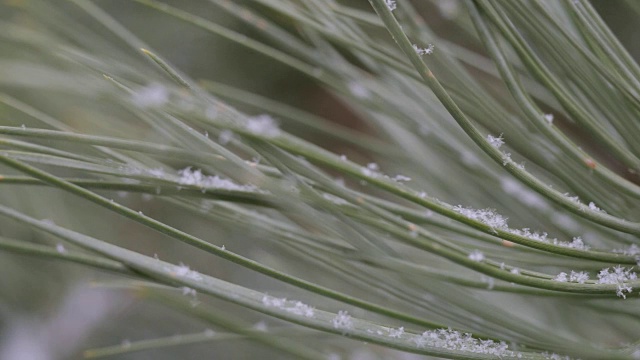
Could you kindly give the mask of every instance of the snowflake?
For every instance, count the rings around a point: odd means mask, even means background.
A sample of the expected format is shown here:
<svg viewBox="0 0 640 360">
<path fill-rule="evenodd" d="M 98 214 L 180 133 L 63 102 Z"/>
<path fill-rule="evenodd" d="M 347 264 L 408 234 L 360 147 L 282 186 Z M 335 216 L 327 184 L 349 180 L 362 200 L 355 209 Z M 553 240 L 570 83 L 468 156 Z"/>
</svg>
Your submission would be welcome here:
<svg viewBox="0 0 640 360">
<path fill-rule="evenodd" d="M 629 294 L 633 291 L 632 287 L 628 286 L 625 282 L 637 280 L 637 274 L 633 272 L 633 268 L 625 268 L 618 265 L 618 266 L 612 268 L 612 270 L 609 268 L 602 269 L 597 275 L 599 284 L 617 284 L 617 289 L 616 294 L 620 297 L 626 298 L 625 294 Z"/>
<path fill-rule="evenodd" d="M 496 137 L 489 135 L 487 136 L 487 140 L 490 144 L 492 146 L 497 149 L 499 149 L 503 144 L 504 146 L 504 141 L 501 134 L 500 136 Z"/>
<path fill-rule="evenodd" d="M 299 301 L 293 302 L 295 303 L 290 302 L 285 298 L 278 298 L 264 295 L 262 299 L 263 305 L 267 307 L 272 307 L 292 313 L 296 315 L 308 317 L 314 317 L 314 308 L 310 306 Z"/>
<path fill-rule="evenodd" d="M 588 208 L 593 211 L 600 212 L 606 213 L 605 212 L 605 211 L 596 206 L 594 202 L 590 202 L 588 205 Z"/>
<path fill-rule="evenodd" d="M 640 255 L 640 248 L 639 246 L 635 244 L 631 244 L 631 245 L 624 249 L 616 249 L 612 251 L 615 253 L 621 253 L 629 256 Z"/>
<path fill-rule="evenodd" d="M 556 245 L 564 247 L 577 249 L 586 251 L 590 249 L 590 246 L 586 245 L 583 241 L 581 237 L 577 236 L 579 237 L 574 237 L 571 242 L 566 242 L 558 241 L 557 239 L 553 239 L 553 244 Z"/>
<path fill-rule="evenodd" d="M 494 229 L 508 229 L 507 219 L 500 214 L 496 213 L 494 209 L 482 209 L 464 208 L 459 205 L 452 209 L 466 217 L 483 223 L 489 226 Z"/>
<path fill-rule="evenodd" d="M 177 276 L 182 277 L 188 278 L 197 281 L 202 280 L 202 275 L 199 273 L 190 269 L 187 265 L 181 263 L 180 265 L 169 270 L 171 272 Z"/>
<path fill-rule="evenodd" d="M 419 55 L 428 55 L 432 54 L 434 50 L 434 45 L 432 44 L 430 44 L 426 47 L 428 48 L 421 48 L 414 44 L 412 46 L 415 52 Z"/>
<path fill-rule="evenodd" d="M 389 9 L 391 11 L 395 10 L 397 6 L 396 1 L 397 0 L 385 0 L 385 3 L 386 5 Z"/>
<path fill-rule="evenodd" d="M 484 260 L 485 258 L 484 254 L 481 251 L 477 250 L 473 250 L 467 257 L 473 261 L 480 262 Z"/>
<path fill-rule="evenodd" d="M 274 137 L 280 134 L 280 130 L 277 123 L 271 116 L 264 114 L 247 119 L 246 128 L 249 132 L 259 135 L 263 135 L 267 137 Z"/>
<path fill-rule="evenodd" d="M 224 179 L 218 176 L 205 176 L 200 169 L 192 170 L 190 166 L 177 172 L 180 176 L 179 183 L 183 185 L 197 186 L 203 188 L 211 188 L 240 191 L 255 191 L 259 190 L 255 186 L 249 185 L 240 185 L 228 179 Z"/>
<path fill-rule="evenodd" d="M 508 350 L 508 346 L 503 342 L 498 342 L 491 340 L 484 340 L 473 338 L 471 334 L 467 333 L 463 333 L 449 329 L 438 329 L 424 332 L 421 336 L 417 336 L 411 340 L 414 342 L 419 349 L 428 345 L 456 351 L 464 351 L 474 353 L 492 355 L 496 356 L 500 358 L 504 356 L 515 356 L 516 354 L 512 351 Z"/>
<path fill-rule="evenodd" d="M 568 281 L 567 274 L 564 272 L 560 272 L 554 279 L 555 281 L 562 282 L 566 282 Z"/>
<path fill-rule="evenodd" d="M 588 279 L 589 281 L 589 277 L 588 273 L 582 271 L 580 272 L 571 271 L 569 278 L 569 281 L 573 282 L 577 282 L 581 284 L 584 284 Z"/>
<path fill-rule="evenodd" d="M 353 328 L 353 321 L 351 317 L 348 313 L 347 311 L 339 311 L 338 313 L 332 320 L 333 327 L 337 329 L 349 330 Z"/>
</svg>

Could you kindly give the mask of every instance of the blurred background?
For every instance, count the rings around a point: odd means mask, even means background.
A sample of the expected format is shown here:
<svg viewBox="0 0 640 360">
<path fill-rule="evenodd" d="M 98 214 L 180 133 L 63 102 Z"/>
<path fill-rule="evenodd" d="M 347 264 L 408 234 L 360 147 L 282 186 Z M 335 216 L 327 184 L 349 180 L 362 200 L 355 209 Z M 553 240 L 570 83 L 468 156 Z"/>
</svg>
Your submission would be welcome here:
<svg viewBox="0 0 640 360">
<path fill-rule="evenodd" d="M 123 344 L 133 341 L 202 332 L 212 326 L 159 304 L 139 300 L 132 292 L 106 290 L 104 285 L 121 277 L 70 263 L 42 259 L 0 251 L 0 358 L 31 360 L 78 359 L 86 349 Z M 140 69 L 145 73 L 131 74 L 133 80 L 165 76 L 140 53 L 136 53 L 73 3 L 66 0 L 54 0 L 35 6 L 30 0 L 0 0 L 0 90 L 12 97 L 37 106 L 50 116 L 81 130 L 85 126 L 94 134 L 117 135 L 119 125 L 127 122 L 124 114 L 102 89 L 101 77 L 90 67 L 77 72 L 72 63 L 56 57 L 54 45 L 27 32 L 19 32 L 14 26 L 50 35 L 52 40 L 61 37 L 80 46 L 99 47 L 120 63 L 96 64 L 107 70 L 119 71 L 118 66 Z M 131 1 L 117 0 L 97 0 L 96 4 L 173 65 L 196 80 L 203 80 L 268 97 L 305 110 L 363 133 L 374 134 L 350 107 L 330 90 L 276 62 L 207 32 Z M 184 263 L 199 271 L 278 296 L 294 291 L 280 283 L 210 256 L 82 200 L 51 188 L 4 185 L 0 180 L 0 202 L 27 211 L 34 216 L 172 263 Z M 223 245 L 260 262 L 342 290 L 349 289 L 345 284 L 328 282 L 320 272 L 300 274 L 305 268 L 305 261 L 292 258 L 284 265 L 263 240 L 261 232 L 187 213 L 151 196 L 125 192 L 102 192 L 104 196 L 115 198 L 122 204 L 218 245 Z M 116 355 L 111 359 L 226 359 L 279 358 L 268 348 L 242 338 Z M 465 9 L 455 0 L 413 1 L 416 7 L 440 36 L 479 53 L 483 52 L 464 30 L 451 21 Z M 623 1 L 600 0 L 592 2 L 636 60 L 640 54 L 638 19 Z M 262 41 L 267 41 L 261 34 L 207 1 L 176 0 L 166 2 Z M 338 337 L 310 331 L 298 335 L 308 343 L 321 336 L 339 353 L 350 359 L 424 358 L 372 347 L 351 348 L 349 342 Z M 298 124 L 282 121 L 282 128 L 362 163 L 372 161 L 372 155 L 316 135 Z M 73 249 L 53 238 L 3 218 L 0 222 L 0 236 Z M 276 320 L 240 309 L 223 302 L 199 297 L 193 300 L 215 307 L 222 313 L 232 313 L 258 328 L 283 326 Z M 37 127 L 39 123 L 14 107 L 0 104 L 0 125 Z M 127 126 L 128 136 L 154 141 L 158 137 L 147 128 Z M 238 4 L 250 6 L 275 21 L 283 20 L 253 2 L 237 0 Z M 253 106 L 228 99 L 232 105 L 250 114 L 260 113 Z M 364 9 L 369 6 L 366 0 L 344 1 L 340 3 Z M 0 166 L 0 175 L 16 175 L 14 170 Z M 56 144 L 59 148 L 74 151 L 74 144 Z M 71 169 L 64 175 L 75 176 L 79 171 Z M 305 301 L 305 293 L 298 293 L 299 300 Z M 382 304 L 391 300 L 375 299 Z"/>
</svg>

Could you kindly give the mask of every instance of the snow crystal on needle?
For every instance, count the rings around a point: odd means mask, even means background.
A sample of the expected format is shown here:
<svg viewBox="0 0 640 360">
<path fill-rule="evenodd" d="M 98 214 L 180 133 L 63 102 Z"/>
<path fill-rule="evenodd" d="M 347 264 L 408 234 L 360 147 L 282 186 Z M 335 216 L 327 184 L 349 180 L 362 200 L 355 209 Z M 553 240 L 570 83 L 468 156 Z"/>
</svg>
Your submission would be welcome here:
<svg viewBox="0 0 640 360">
<path fill-rule="evenodd" d="M 566 272 L 563 272 L 559 273 L 554 279 L 554 281 L 563 282 L 576 282 L 582 284 L 589 280 L 589 274 L 586 272 L 580 271 L 582 272 L 577 272 L 572 270 L 569 276 Z"/>
<path fill-rule="evenodd" d="M 614 249 L 613 252 L 616 253 L 621 253 L 629 256 L 640 255 L 640 248 L 637 244 L 632 244 L 626 248 L 622 249 Z"/>
<path fill-rule="evenodd" d="M 427 48 L 421 48 L 414 44 L 412 46 L 415 52 L 419 55 L 428 55 L 432 54 L 434 50 L 434 46 L 433 44 L 429 44 Z"/>
<path fill-rule="evenodd" d="M 504 145 L 504 141 L 501 135 L 497 137 L 491 136 L 493 135 L 488 135 L 487 138 L 487 140 L 490 144 L 491 145 L 497 149 Z"/>
<path fill-rule="evenodd" d="M 400 338 L 404 333 L 404 327 L 400 327 L 396 329 L 389 329 L 389 337 L 394 338 Z"/>
<path fill-rule="evenodd" d="M 169 270 L 174 270 L 176 271 L 172 271 L 176 276 L 183 277 L 198 281 L 203 279 L 201 278 L 203 278 L 201 274 L 197 272 L 192 270 L 186 265 L 181 263 L 181 264 L 174 269 Z"/>
<path fill-rule="evenodd" d="M 496 213 L 494 209 L 474 209 L 469 207 L 465 208 L 459 205 L 453 208 L 453 210 L 469 218 L 483 223 L 495 229 L 508 229 L 507 220 L 508 219 L 497 213 Z"/>
<path fill-rule="evenodd" d="M 314 317 L 314 308 L 299 301 L 297 301 L 291 305 L 292 302 L 288 302 L 286 298 L 278 298 L 265 295 L 262 299 L 262 304 L 268 307 L 273 307 L 292 313 L 296 315 L 308 317 Z"/>
<path fill-rule="evenodd" d="M 515 229 L 509 227 L 507 221 L 509 219 L 501 215 L 493 209 L 474 209 L 470 207 L 462 207 L 461 205 L 453 206 L 453 210 L 472 220 L 484 223 L 489 226 L 494 230 L 500 230 L 508 232 L 515 235 L 528 238 L 532 240 L 553 244 L 559 246 L 587 251 L 591 248 L 584 243 L 581 237 L 574 237 L 571 242 L 561 241 L 555 238 L 548 238 L 548 233 L 532 231 L 529 228 Z"/>
<path fill-rule="evenodd" d="M 347 311 L 339 311 L 338 313 L 332 320 L 333 327 L 337 329 L 349 330 L 353 328 L 354 325 L 351 316 L 349 315 Z"/>
<path fill-rule="evenodd" d="M 498 342 L 491 340 L 484 340 L 473 338 L 470 333 L 463 333 L 449 329 L 426 330 L 421 336 L 416 336 L 413 340 L 418 348 L 423 348 L 427 346 L 439 347 L 451 350 L 462 351 L 496 356 L 500 358 L 504 356 L 515 356 L 514 352 L 508 349 L 508 345 L 504 342 Z"/>
<path fill-rule="evenodd" d="M 629 294 L 633 291 L 632 287 L 628 286 L 625 282 L 637 280 L 637 274 L 633 272 L 633 268 L 628 269 L 619 265 L 612 268 L 606 268 L 601 270 L 597 275 L 599 284 L 616 284 L 618 285 L 616 294 L 620 297 L 626 298 L 625 294 Z"/>
<path fill-rule="evenodd" d="M 485 258 L 484 254 L 480 251 L 479 250 L 475 250 L 469 254 L 468 257 L 469 259 L 473 261 L 480 262 L 484 260 Z"/>
<path fill-rule="evenodd" d="M 391 11 L 395 10 L 397 5 L 396 4 L 396 0 L 385 0 L 385 3 L 389 9 Z"/>
<path fill-rule="evenodd" d="M 213 188 L 229 190 L 244 191 L 257 191 L 256 187 L 252 185 L 240 185 L 228 179 L 224 179 L 218 176 L 209 176 L 203 175 L 201 169 L 194 170 L 190 167 L 183 169 L 178 172 L 180 176 L 179 183 L 185 185 L 197 186 L 204 188 Z"/>
</svg>

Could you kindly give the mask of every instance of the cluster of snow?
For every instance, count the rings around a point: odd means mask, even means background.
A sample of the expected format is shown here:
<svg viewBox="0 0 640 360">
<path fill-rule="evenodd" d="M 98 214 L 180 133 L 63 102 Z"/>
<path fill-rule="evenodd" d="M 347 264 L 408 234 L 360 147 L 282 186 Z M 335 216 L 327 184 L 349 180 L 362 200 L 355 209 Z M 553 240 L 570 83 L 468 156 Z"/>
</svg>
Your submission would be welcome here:
<svg viewBox="0 0 640 360">
<path fill-rule="evenodd" d="M 493 135 L 488 135 L 487 138 L 487 140 L 490 144 L 492 146 L 497 149 L 499 149 L 503 144 L 504 146 L 504 141 L 501 135 L 497 137 L 491 136 Z"/>
<path fill-rule="evenodd" d="M 494 230 L 500 230 L 508 232 L 515 235 L 528 238 L 532 240 L 538 241 L 564 247 L 587 251 L 591 248 L 584 243 L 581 237 L 574 237 L 571 242 L 561 241 L 555 238 L 548 238 L 548 234 L 544 232 L 540 232 L 532 231 L 528 228 L 518 229 L 514 229 L 509 227 L 507 222 L 508 218 L 504 217 L 496 212 L 494 209 L 475 209 L 468 207 L 463 207 L 459 205 L 453 207 L 453 210 L 470 219 L 481 222 L 489 226 Z"/>
<path fill-rule="evenodd" d="M 505 143 L 503 139 L 502 135 L 495 137 L 491 135 L 487 135 L 487 140 L 493 148 L 499 149 Z M 511 158 L 511 154 L 507 152 L 501 151 L 502 154 L 503 166 L 505 166 L 508 164 L 512 164 L 520 169 L 524 170 L 525 168 L 524 164 L 520 164 L 516 163 Z"/>
<path fill-rule="evenodd" d="M 566 242 L 558 241 L 557 239 L 553 239 L 553 241 L 554 245 L 557 245 L 569 248 L 572 248 L 586 251 L 590 249 L 590 246 L 587 245 L 583 242 L 582 238 L 578 236 L 579 237 L 574 237 L 571 242 Z"/>
<path fill-rule="evenodd" d="M 484 260 L 485 258 L 484 254 L 480 251 L 479 250 L 475 250 L 470 253 L 469 252 L 468 258 L 473 261 L 480 262 Z"/>
<path fill-rule="evenodd" d="M 604 213 L 605 211 L 596 206 L 594 202 L 590 202 L 588 205 L 588 208 L 593 211 L 599 212 L 603 212 Z"/>
<path fill-rule="evenodd" d="M 616 249 L 612 251 L 615 253 L 621 253 L 624 255 L 631 256 L 640 255 L 640 248 L 637 244 L 632 244 L 626 248 L 622 249 Z"/>
<path fill-rule="evenodd" d="M 255 134 L 264 136 L 269 137 L 274 137 L 279 135 L 280 131 L 279 127 L 277 123 L 271 116 L 264 114 L 249 118 L 248 118 L 245 126 L 248 131 Z"/>
<path fill-rule="evenodd" d="M 379 167 L 377 163 L 372 162 L 372 163 L 367 164 L 367 166 L 363 168 L 362 167 L 362 172 L 365 176 L 372 177 L 378 176 L 379 174 L 378 169 L 379 171 Z"/>
<path fill-rule="evenodd" d="M 395 10 L 397 6 L 396 1 L 397 0 L 385 0 L 385 3 L 389 9 L 391 11 Z"/>
<path fill-rule="evenodd" d="M 294 314 L 295 315 L 309 317 L 314 317 L 314 308 L 299 301 L 293 302 L 289 301 L 285 298 L 277 298 L 266 295 L 261 299 L 264 306 L 270 307 L 274 307 Z"/>
<path fill-rule="evenodd" d="M 197 291 L 194 289 L 187 287 L 181 287 L 182 295 L 196 297 L 197 295 Z"/>
<path fill-rule="evenodd" d="M 494 229 L 499 229 L 506 230 L 508 229 L 507 218 L 506 218 L 499 214 L 493 209 L 474 209 L 470 207 L 463 207 L 459 205 L 454 207 L 453 206 L 453 210 L 461 214 L 466 217 L 483 223 L 487 225 Z"/>
<path fill-rule="evenodd" d="M 332 320 L 333 327 L 337 329 L 341 329 L 345 331 L 351 330 L 352 329 L 354 325 L 353 320 L 347 311 L 339 311 L 338 313 Z"/>
<path fill-rule="evenodd" d="M 258 190 L 254 185 L 240 185 L 228 179 L 224 179 L 218 176 L 205 176 L 200 169 L 194 170 L 190 167 L 187 168 L 183 169 L 178 172 L 180 176 L 179 183 L 183 185 L 197 186 L 203 188 L 210 188 L 240 191 L 248 191 L 253 192 Z"/>
<path fill-rule="evenodd" d="M 395 176 L 391 179 L 397 182 L 404 182 L 411 181 L 411 178 L 407 176 L 399 174 Z"/>
<path fill-rule="evenodd" d="M 554 280 L 560 282 L 576 282 L 582 284 L 589 280 L 589 274 L 585 272 L 581 271 L 582 272 L 576 272 L 572 270 L 568 276 L 566 272 L 562 272 L 555 277 Z"/>
<path fill-rule="evenodd" d="M 400 338 L 404 333 L 404 327 L 400 327 L 396 329 L 389 329 L 389 337 L 394 338 Z"/>
<path fill-rule="evenodd" d="M 177 276 L 199 281 L 203 279 L 202 275 L 199 273 L 190 269 L 187 265 L 181 263 L 179 266 L 168 269 L 172 274 Z"/>
<path fill-rule="evenodd" d="M 633 289 L 625 283 L 627 282 L 637 280 L 637 274 L 633 272 L 633 268 L 628 268 L 628 269 L 618 265 L 612 268 L 606 268 L 601 270 L 597 275 L 599 284 L 616 284 L 618 285 L 616 294 L 620 297 L 626 298 L 626 294 L 630 294 Z"/>
<path fill-rule="evenodd" d="M 473 338 L 471 334 L 467 333 L 463 333 L 449 329 L 437 329 L 423 332 L 425 333 L 412 339 L 418 348 L 422 348 L 427 346 L 443 348 L 451 350 L 462 351 L 496 356 L 501 359 L 504 356 L 520 356 L 508 349 L 508 345 L 504 342 L 498 342 L 491 340 L 484 340 Z"/>
<path fill-rule="evenodd" d="M 628 269 L 618 265 L 612 268 L 601 269 L 597 276 L 598 277 L 597 284 L 613 284 L 617 285 L 617 289 L 616 294 L 620 297 L 626 298 L 626 295 L 631 293 L 633 291 L 632 287 L 627 284 L 628 282 L 637 280 L 637 274 L 633 272 L 633 268 L 628 268 Z M 589 275 L 585 272 L 579 272 L 571 271 L 570 275 L 564 272 L 562 272 L 554 278 L 555 281 L 564 282 L 575 282 L 583 284 L 589 279 Z"/>
<path fill-rule="evenodd" d="M 572 196 L 568 193 L 564 193 L 563 195 L 569 200 L 579 205 L 583 211 L 588 209 L 589 210 L 597 212 L 606 213 L 605 211 L 601 209 L 593 202 L 589 202 L 589 204 L 588 205 L 581 202 L 580 198 L 577 196 Z"/>
</svg>

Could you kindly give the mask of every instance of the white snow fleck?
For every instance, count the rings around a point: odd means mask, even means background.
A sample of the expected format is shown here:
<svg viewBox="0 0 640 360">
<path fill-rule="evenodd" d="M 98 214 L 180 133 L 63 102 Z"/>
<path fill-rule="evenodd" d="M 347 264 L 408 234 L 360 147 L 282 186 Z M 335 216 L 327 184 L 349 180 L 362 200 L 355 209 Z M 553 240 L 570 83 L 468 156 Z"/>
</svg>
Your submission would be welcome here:
<svg viewBox="0 0 640 360">
<path fill-rule="evenodd" d="M 63 244 L 57 244 L 56 247 L 56 251 L 61 254 L 66 253 L 66 250 Z"/>
<path fill-rule="evenodd" d="M 352 94 L 356 97 L 361 99 L 365 99 L 370 97 L 370 93 L 368 89 L 361 83 L 357 81 L 350 81 L 347 85 L 348 88 L 351 93 Z"/>
<path fill-rule="evenodd" d="M 457 212 L 470 219 L 481 222 L 487 225 L 494 229 L 508 229 L 507 220 L 508 219 L 497 213 L 496 213 L 494 209 L 474 209 L 469 207 L 465 208 L 460 205 L 453 207 L 453 210 Z"/>
<path fill-rule="evenodd" d="M 602 213 L 606 212 L 596 206 L 594 202 L 590 202 L 588 205 L 588 208 L 593 211 L 600 212 L 604 212 Z"/>
<path fill-rule="evenodd" d="M 264 295 L 262 299 L 262 304 L 268 307 L 273 307 L 292 313 L 296 315 L 308 317 L 314 317 L 314 308 L 299 301 L 293 302 L 287 301 L 287 298 L 278 298 Z"/>
<path fill-rule="evenodd" d="M 351 317 L 348 313 L 347 311 L 342 311 L 342 310 L 338 312 L 338 313 L 332 320 L 333 327 L 337 329 L 341 329 L 345 331 L 350 330 L 352 329 L 354 325 L 353 321 Z"/>
<path fill-rule="evenodd" d="M 562 282 L 567 282 L 568 280 L 567 274 L 564 272 L 560 272 L 554 279 L 555 281 Z"/>
<path fill-rule="evenodd" d="M 187 265 L 181 263 L 179 266 L 170 269 L 170 270 L 174 275 L 187 278 L 198 281 L 202 280 L 202 275 L 199 273 L 190 269 Z"/>
<path fill-rule="evenodd" d="M 396 1 L 397 0 L 385 0 L 385 3 L 389 9 L 391 11 L 395 10 L 397 6 Z"/>
<path fill-rule="evenodd" d="M 480 262 L 484 260 L 485 258 L 484 254 L 481 251 L 477 250 L 473 250 L 468 256 L 469 259 L 473 261 Z"/>
<path fill-rule="evenodd" d="M 151 83 L 138 91 L 132 95 L 132 99 L 133 103 L 142 108 L 157 107 L 164 105 L 169 99 L 169 93 L 168 89 L 164 86 L 158 83 Z"/>
<path fill-rule="evenodd" d="M 484 340 L 473 338 L 470 333 L 463 333 L 449 329 L 426 330 L 421 336 L 415 336 L 412 340 L 418 348 L 422 348 L 426 346 L 438 347 L 452 350 L 491 355 L 501 358 L 505 356 L 516 356 L 513 351 L 508 350 L 508 345 L 504 342 L 498 342 L 491 340 Z"/>
<path fill-rule="evenodd" d="M 182 295 L 195 297 L 197 295 L 197 291 L 196 290 L 185 286 L 186 287 L 181 287 L 181 289 Z"/>
<path fill-rule="evenodd" d="M 401 182 L 406 182 L 411 181 L 411 178 L 407 176 L 398 174 L 400 175 L 397 175 L 392 178 L 394 181 Z"/>
<path fill-rule="evenodd" d="M 426 47 L 428 48 L 421 48 L 414 44 L 412 46 L 414 50 L 417 54 L 421 56 L 427 54 L 425 55 L 429 55 L 432 54 L 434 50 L 434 45 L 432 44 L 430 44 Z"/>
<path fill-rule="evenodd" d="M 572 270 L 569 277 L 569 281 L 572 282 L 577 282 L 581 284 L 583 284 L 587 281 L 589 280 L 589 276 L 587 272 L 582 271 L 580 272 L 576 272 Z"/>
<path fill-rule="evenodd" d="M 203 188 L 211 188 L 240 191 L 257 191 L 258 189 L 252 185 L 240 185 L 228 179 L 224 179 L 218 176 L 209 176 L 203 175 L 201 169 L 193 170 L 188 166 L 187 168 L 183 169 L 178 172 L 180 176 L 179 183 L 183 185 L 197 186 Z"/>
<path fill-rule="evenodd" d="M 550 124 L 552 124 L 554 119 L 554 115 L 550 113 L 549 114 L 545 114 L 544 117 L 546 121 Z"/>
<path fill-rule="evenodd" d="M 394 338 L 399 338 L 403 335 L 404 331 L 404 327 L 400 327 L 396 329 L 389 329 L 389 337 Z"/>
<path fill-rule="evenodd" d="M 630 294 L 633 289 L 625 283 L 631 281 L 637 280 L 637 274 L 633 272 L 633 268 L 625 268 L 618 265 L 612 268 L 606 268 L 601 270 L 597 275 L 599 284 L 617 284 L 618 286 L 616 294 L 620 297 L 626 298 L 626 294 Z"/>
<path fill-rule="evenodd" d="M 280 135 L 280 130 L 277 123 L 270 115 L 263 114 L 247 119 L 246 128 L 249 132 L 259 135 L 263 135 L 267 137 L 274 137 Z"/>
<path fill-rule="evenodd" d="M 490 144 L 492 146 L 497 149 L 499 149 L 503 144 L 504 146 L 504 141 L 501 135 L 497 137 L 495 137 L 491 135 L 487 135 L 487 140 Z"/>
<path fill-rule="evenodd" d="M 629 256 L 640 255 L 640 248 L 639 246 L 635 244 L 630 244 L 627 248 L 621 249 L 614 249 L 613 252 L 616 253 L 621 253 Z"/>
</svg>

